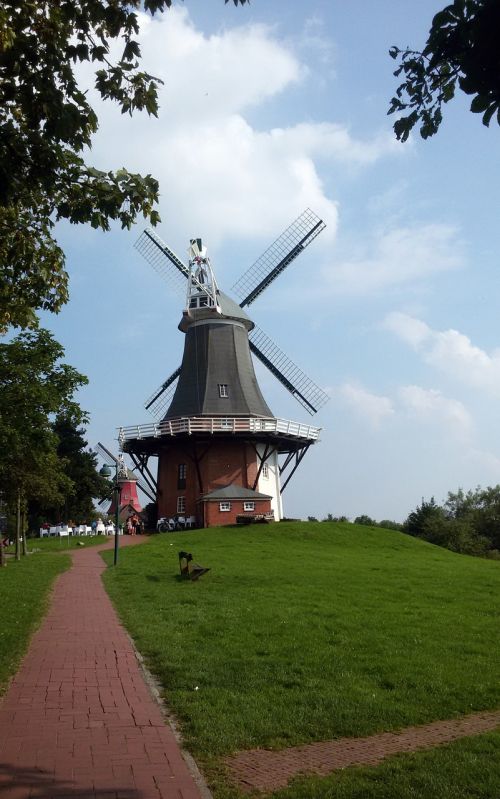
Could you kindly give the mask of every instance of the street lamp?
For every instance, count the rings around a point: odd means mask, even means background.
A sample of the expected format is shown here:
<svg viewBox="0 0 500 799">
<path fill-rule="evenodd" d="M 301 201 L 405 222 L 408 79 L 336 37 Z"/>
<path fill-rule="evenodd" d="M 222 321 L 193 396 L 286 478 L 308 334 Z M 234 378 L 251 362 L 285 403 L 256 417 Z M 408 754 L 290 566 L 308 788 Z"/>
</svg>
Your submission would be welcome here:
<svg viewBox="0 0 500 799">
<path fill-rule="evenodd" d="M 118 480 L 119 468 L 119 463 L 118 461 L 114 464 L 116 472 L 115 477 L 115 482 L 113 490 L 115 494 L 115 516 L 114 549 L 114 566 L 116 566 L 118 561 L 119 525 L 120 495 L 121 491 Z M 110 478 L 112 474 L 112 466 L 108 464 L 104 464 L 99 473 L 103 477 Z"/>
</svg>

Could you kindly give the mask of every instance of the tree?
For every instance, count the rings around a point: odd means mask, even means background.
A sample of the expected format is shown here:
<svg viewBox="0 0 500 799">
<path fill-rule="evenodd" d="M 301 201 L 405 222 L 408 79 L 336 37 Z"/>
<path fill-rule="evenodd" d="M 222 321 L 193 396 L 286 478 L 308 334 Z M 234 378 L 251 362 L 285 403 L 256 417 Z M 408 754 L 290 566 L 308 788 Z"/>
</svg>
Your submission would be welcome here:
<svg viewBox="0 0 500 799">
<path fill-rule="evenodd" d="M 37 529 L 42 521 L 51 521 L 55 524 L 62 519 L 66 521 L 73 520 L 85 521 L 91 518 L 94 512 L 93 499 L 102 498 L 109 492 L 109 482 L 97 472 L 97 455 L 87 448 L 87 442 L 84 437 L 85 429 L 79 426 L 73 417 L 65 413 L 59 413 L 51 426 L 57 438 L 57 456 L 64 469 L 65 474 L 72 483 L 55 504 L 34 498 L 29 504 L 30 528 Z"/>
<path fill-rule="evenodd" d="M 102 99 L 117 102 L 123 114 L 144 110 L 149 114 L 158 115 L 157 91 L 160 80 L 140 69 L 141 50 L 135 37 L 139 30 L 137 11 L 142 8 L 153 15 L 171 6 L 171 0 L 34 0 L 4 0 L 0 10 L 0 271 L 0 330 L 10 325 L 28 327 L 36 325 L 36 310 L 41 309 L 57 312 L 68 299 L 68 276 L 64 268 L 64 254 L 53 237 L 54 222 L 64 218 L 75 224 L 89 223 L 95 228 L 109 229 L 111 219 L 129 228 L 140 212 L 154 225 L 160 220 L 154 206 L 158 199 L 158 182 L 150 175 L 131 174 L 124 167 L 115 172 L 98 170 L 85 162 L 83 155 L 98 127 L 98 119 L 75 75 L 75 64 L 86 62 L 96 63 L 95 86 Z M 124 46 L 118 61 L 110 61 L 110 48 L 116 42 Z M 247 0 L 233 0 L 235 6 Z"/>
<path fill-rule="evenodd" d="M 500 125 L 500 3 L 496 0 L 455 0 L 434 16 L 426 44 L 422 51 L 392 47 L 389 52 L 393 59 L 399 59 L 400 64 L 393 75 L 404 78 L 391 101 L 388 114 L 396 113 L 400 116 L 393 125 L 397 138 L 405 142 L 416 123 L 420 125 L 420 135 L 425 139 L 436 133 L 442 121 L 443 105 L 454 97 L 457 85 L 466 94 L 472 96 L 471 111 L 482 114 L 482 121 L 487 127 L 495 114 Z"/>
<path fill-rule="evenodd" d="M 366 514 L 364 514 L 359 516 L 354 519 L 354 524 L 357 524 L 367 526 L 377 526 L 377 522 Z"/>
<path fill-rule="evenodd" d="M 436 505 L 433 497 L 429 503 L 422 500 L 422 505 L 409 515 L 403 526 L 404 531 L 435 544 L 461 553 L 482 556 L 490 554 L 492 557 L 500 548 L 500 485 L 484 489 L 480 487 L 466 492 L 460 488 L 455 492 L 449 492 L 443 507 Z"/>
<path fill-rule="evenodd" d="M 48 331 L 41 329 L 20 334 L 7 344 L 0 344 L 0 444 L 0 490 L 9 508 L 16 516 L 16 556 L 19 557 L 19 539 L 27 501 L 32 498 L 50 504 L 60 502 L 73 485 L 70 478 L 66 476 L 63 462 L 57 453 L 58 438 L 52 426 L 53 416 L 59 413 L 71 418 L 77 423 L 85 422 L 86 416 L 72 397 L 76 389 L 88 380 L 69 365 L 60 363 L 64 350 Z"/>
<path fill-rule="evenodd" d="M 424 529 L 424 524 L 431 519 L 444 518 L 444 512 L 442 508 L 436 504 L 433 496 L 430 501 L 426 502 L 423 498 L 420 506 L 410 513 L 403 525 L 404 532 L 417 537 L 423 537 Z"/>
<path fill-rule="evenodd" d="M 479 486 L 474 490 L 469 490 L 466 494 L 461 488 L 455 493 L 449 492 L 445 507 L 449 518 L 458 520 L 465 519 L 477 538 L 487 541 L 489 549 L 500 549 L 500 485 L 483 489 Z"/>
<path fill-rule="evenodd" d="M 391 520 L 383 519 L 378 524 L 379 527 L 392 530 L 400 531 L 404 528 L 402 524 Z"/>
</svg>

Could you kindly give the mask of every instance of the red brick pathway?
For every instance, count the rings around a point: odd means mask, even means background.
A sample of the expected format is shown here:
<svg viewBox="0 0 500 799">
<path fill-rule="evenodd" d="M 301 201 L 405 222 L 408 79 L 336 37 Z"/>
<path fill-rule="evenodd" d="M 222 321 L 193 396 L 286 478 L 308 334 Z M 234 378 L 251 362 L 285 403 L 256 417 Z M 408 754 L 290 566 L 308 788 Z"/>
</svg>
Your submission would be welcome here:
<svg viewBox="0 0 500 799">
<path fill-rule="evenodd" d="M 426 725 L 408 728 L 394 733 L 384 733 L 362 738 L 346 738 L 294 747 L 280 751 L 258 750 L 248 750 L 225 759 L 235 782 L 243 791 L 249 792 L 253 790 L 272 791 L 285 787 L 289 781 L 300 773 L 307 772 L 324 776 L 338 769 L 356 765 L 375 765 L 385 758 L 399 753 L 410 752 L 449 743 L 459 738 L 489 732 L 500 726 L 500 711 L 478 713 L 457 719 L 436 722 Z"/>
<path fill-rule="evenodd" d="M 166 726 L 159 707 L 152 698 L 141 672 L 132 646 L 104 590 L 100 577 L 104 564 L 96 548 L 74 551 L 73 567 L 56 581 L 48 614 L 32 641 L 18 673 L 0 705 L 0 798 L 5 799 L 51 798 L 108 799 L 199 799 L 203 795 L 189 772 L 170 727 Z M 120 541 L 121 546 L 141 543 L 141 538 L 126 538 Z"/>
</svg>

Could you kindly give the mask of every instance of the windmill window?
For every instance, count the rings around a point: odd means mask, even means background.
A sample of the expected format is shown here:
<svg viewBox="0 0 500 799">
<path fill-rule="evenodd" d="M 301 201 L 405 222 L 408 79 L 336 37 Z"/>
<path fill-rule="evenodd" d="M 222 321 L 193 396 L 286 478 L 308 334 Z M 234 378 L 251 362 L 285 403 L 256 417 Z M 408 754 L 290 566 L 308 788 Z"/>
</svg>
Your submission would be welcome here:
<svg viewBox="0 0 500 799">
<path fill-rule="evenodd" d="M 219 508 L 221 512 L 227 512 L 231 510 L 231 502 L 225 501 L 219 503 Z"/>
<path fill-rule="evenodd" d="M 186 508 L 185 507 L 185 498 L 184 496 L 181 496 L 177 497 L 177 513 L 184 513 Z"/>
<path fill-rule="evenodd" d="M 177 488 L 182 489 L 186 487 L 187 465 L 182 463 L 183 464 L 178 464 L 178 471 Z"/>
<path fill-rule="evenodd" d="M 254 511 L 255 509 L 255 502 L 251 501 L 245 501 L 244 504 L 244 511 Z"/>
<path fill-rule="evenodd" d="M 267 463 L 264 463 L 262 469 L 262 476 L 264 479 L 268 479 L 269 477 L 269 468 Z"/>
<path fill-rule="evenodd" d="M 205 296 L 201 296 L 199 299 L 199 307 L 205 307 L 209 304 L 208 302 L 208 298 L 205 294 Z"/>
<path fill-rule="evenodd" d="M 218 384 L 219 396 L 219 397 L 223 398 L 227 398 L 228 396 L 228 384 Z"/>
</svg>

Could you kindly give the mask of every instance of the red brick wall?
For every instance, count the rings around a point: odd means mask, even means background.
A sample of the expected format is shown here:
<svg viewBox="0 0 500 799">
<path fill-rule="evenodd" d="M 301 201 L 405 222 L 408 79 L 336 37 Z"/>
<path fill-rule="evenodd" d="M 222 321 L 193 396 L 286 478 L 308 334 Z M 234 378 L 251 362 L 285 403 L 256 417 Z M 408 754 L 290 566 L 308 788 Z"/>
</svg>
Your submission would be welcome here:
<svg viewBox="0 0 500 799">
<path fill-rule="evenodd" d="M 198 515 L 200 511 L 199 500 L 201 495 L 232 483 L 248 488 L 252 488 L 257 472 L 257 460 L 255 452 L 251 447 L 235 439 L 213 441 L 210 449 L 202 456 L 208 444 L 191 442 L 186 445 L 174 443 L 166 447 L 159 457 L 158 474 L 158 515 L 170 517 L 177 513 L 177 496 L 184 496 L 186 501 L 185 516 Z M 178 466 L 181 462 L 187 465 L 186 485 L 184 489 L 177 489 Z M 201 491 L 193 457 L 195 450 L 201 459 L 199 463 L 202 485 Z M 222 521 L 217 523 L 231 523 Z"/>
<path fill-rule="evenodd" d="M 205 513 L 205 526 L 215 526 L 233 524 L 236 522 L 236 517 L 240 515 L 248 515 L 248 516 L 270 512 L 271 508 L 271 500 L 255 500 L 255 509 L 252 511 L 244 511 L 244 504 L 243 500 L 231 500 L 231 511 L 220 511 L 219 501 L 208 501 L 204 503 Z"/>
</svg>

